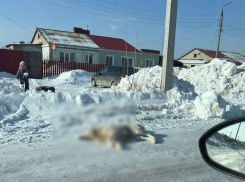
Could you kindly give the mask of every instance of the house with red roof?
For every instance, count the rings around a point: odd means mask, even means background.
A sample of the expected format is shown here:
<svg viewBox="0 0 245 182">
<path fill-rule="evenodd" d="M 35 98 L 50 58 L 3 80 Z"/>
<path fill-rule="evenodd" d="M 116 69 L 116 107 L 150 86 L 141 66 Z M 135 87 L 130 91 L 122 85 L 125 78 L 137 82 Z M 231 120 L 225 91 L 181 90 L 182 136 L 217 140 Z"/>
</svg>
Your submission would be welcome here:
<svg viewBox="0 0 245 182">
<path fill-rule="evenodd" d="M 143 67 L 148 67 L 156 65 L 159 65 L 159 59 L 160 51 L 155 50 L 143 49 L 139 50 L 122 39 L 102 36 L 95 35 L 91 35 L 89 30 L 85 30 L 81 28 L 74 27 L 73 32 L 37 28 L 32 39 L 31 44 L 41 44 L 42 50 L 42 54 L 43 60 L 48 60 L 70 62 L 80 62 L 92 64 L 102 64 L 120 66 L 129 66 L 142 68 Z M 56 45 L 55 50 L 51 49 L 52 44 Z"/>
<path fill-rule="evenodd" d="M 214 59 L 216 54 L 216 51 L 203 49 L 198 48 L 194 48 L 194 49 L 184 55 L 178 59 L 176 59 L 184 64 L 184 66 L 189 67 L 200 66 L 208 63 Z M 236 65 L 240 65 L 245 62 L 245 55 L 238 53 L 223 51 L 219 51 L 218 54 L 218 58 L 226 61 L 235 63 Z"/>
</svg>

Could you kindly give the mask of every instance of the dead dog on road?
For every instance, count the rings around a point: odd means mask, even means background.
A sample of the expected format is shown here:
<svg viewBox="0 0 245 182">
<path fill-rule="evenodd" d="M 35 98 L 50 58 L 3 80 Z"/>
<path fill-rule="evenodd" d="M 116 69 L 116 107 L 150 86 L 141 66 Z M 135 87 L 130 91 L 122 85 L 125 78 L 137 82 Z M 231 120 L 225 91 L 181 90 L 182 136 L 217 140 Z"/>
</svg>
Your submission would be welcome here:
<svg viewBox="0 0 245 182">
<path fill-rule="evenodd" d="M 78 138 L 81 140 L 93 141 L 105 144 L 109 147 L 117 149 L 122 149 L 122 143 L 126 141 L 133 140 L 145 140 L 150 141 L 150 142 L 155 144 L 157 142 L 156 141 L 155 137 L 146 132 L 144 127 L 140 125 L 136 124 L 126 124 L 122 125 L 111 125 L 103 127 L 98 128 L 94 127 L 89 129 L 82 135 Z"/>
</svg>

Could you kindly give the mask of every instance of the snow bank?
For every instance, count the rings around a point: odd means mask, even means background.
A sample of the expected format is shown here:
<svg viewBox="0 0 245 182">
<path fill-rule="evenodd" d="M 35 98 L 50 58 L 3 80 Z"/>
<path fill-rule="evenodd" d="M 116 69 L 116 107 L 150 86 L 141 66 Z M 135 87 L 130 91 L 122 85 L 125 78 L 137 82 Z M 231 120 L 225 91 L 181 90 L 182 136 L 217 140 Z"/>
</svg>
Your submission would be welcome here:
<svg viewBox="0 0 245 182">
<path fill-rule="evenodd" d="M 20 106 L 24 99 L 24 94 L 20 94 L 19 91 L 19 87 L 11 83 L 9 83 L 3 80 L 0 80 L 0 120 L 4 118 L 4 116 L 9 114 L 14 113 L 18 111 Z"/>
<path fill-rule="evenodd" d="M 65 72 L 59 75 L 38 80 L 30 79 L 30 88 L 37 84 L 50 86 L 49 85 L 55 86 L 57 93 L 43 92 L 36 92 L 32 90 L 28 93 L 20 93 L 17 85 L 17 80 L 6 78 L 12 76 L 5 73 L 1 73 L 5 78 L 0 79 L 0 120 L 3 125 L 12 124 L 26 117 L 34 118 L 38 115 L 43 118 L 52 115 L 51 109 L 54 105 L 62 103 L 74 103 L 80 105 L 108 103 L 116 102 L 120 103 L 131 101 L 136 102 L 138 109 L 147 110 L 152 110 L 156 109 L 162 111 L 163 116 L 171 114 L 180 116 L 184 114 L 187 114 L 204 119 L 211 118 L 223 118 L 234 117 L 240 115 L 245 114 L 245 94 L 244 90 L 245 86 L 245 71 L 242 66 L 237 67 L 232 63 L 217 59 L 213 59 L 210 63 L 200 67 L 195 67 L 188 69 L 182 68 L 174 68 L 173 77 L 173 88 L 165 94 L 161 92 L 160 87 L 161 71 L 161 67 L 157 66 L 150 68 L 145 68 L 130 76 L 122 79 L 118 86 L 115 89 L 120 92 L 108 89 L 91 89 L 86 86 L 90 86 L 90 79 L 93 74 L 82 70 L 76 70 Z"/>
<path fill-rule="evenodd" d="M 226 108 L 226 103 L 221 97 L 216 94 L 214 90 L 210 90 L 212 91 L 208 91 L 201 95 L 196 98 L 194 102 L 195 106 L 195 110 L 194 115 L 195 115 L 203 119 L 214 118 L 219 117 L 217 118 L 222 118 L 225 112 Z"/>
<path fill-rule="evenodd" d="M 239 109 L 243 107 L 233 107 L 233 105 L 244 105 L 243 100 L 245 100 L 244 90 L 245 86 L 245 75 L 244 64 L 238 67 L 233 63 L 218 59 L 213 59 L 210 63 L 199 67 L 195 67 L 188 69 L 182 68 L 174 68 L 173 74 L 173 88 L 161 97 L 166 97 L 166 102 L 171 103 L 179 104 L 178 108 L 182 103 L 182 107 L 185 112 L 191 112 L 195 115 L 201 118 L 206 119 L 210 117 L 224 117 L 225 112 L 227 117 L 240 115 L 245 112 L 239 112 L 235 108 Z M 152 68 L 145 68 L 133 75 L 122 79 L 118 86 L 115 88 L 123 92 L 132 92 L 136 93 L 138 92 L 149 93 L 153 92 L 152 90 L 160 91 L 161 66 L 156 66 Z M 185 103 L 189 107 L 184 108 Z M 190 106 L 192 102 L 194 109 Z M 227 109 L 226 107 L 226 103 L 227 101 Z M 228 116 L 226 112 L 229 112 Z"/>
<path fill-rule="evenodd" d="M 89 72 L 82 70 L 74 70 L 70 71 L 64 72 L 59 75 L 46 78 L 47 79 L 53 80 L 55 82 L 60 84 L 64 84 L 81 85 L 88 85 L 88 83 L 90 84 L 91 77 L 93 74 Z"/>
<path fill-rule="evenodd" d="M 144 68 L 142 69 L 138 72 L 133 75 L 122 79 L 120 83 L 118 84 L 117 89 L 124 91 L 128 91 L 145 92 L 149 92 L 152 88 L 157 89 L 161 88 L 160 87 L 161 69 L 161 67 L 160 66 L 156 66 L 152 68 Z"/>
<path fill-rule="evenodd" d="M 0 79 L 1 77 L 4 78 L 16 78 L 16 76 L 6 72 L 0 72 Z"/>
</svg>

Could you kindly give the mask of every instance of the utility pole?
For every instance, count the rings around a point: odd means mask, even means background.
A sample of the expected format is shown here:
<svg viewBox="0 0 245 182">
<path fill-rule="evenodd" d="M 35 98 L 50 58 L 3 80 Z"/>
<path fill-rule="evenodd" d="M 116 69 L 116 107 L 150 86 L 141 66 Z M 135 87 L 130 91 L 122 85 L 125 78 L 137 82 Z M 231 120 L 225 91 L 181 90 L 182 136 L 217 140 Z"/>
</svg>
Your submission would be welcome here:
<svg viewBox="0 0 245 182">
<path fill-rule="evenodd" d="M 215 58 L 218 58 L 218 54 L 219 50 L 220 42 L 222 30 L 223 18 L 223 11 L 226 5 L 227 6 L 229 4 L 230 4 L 234 1 L 230 2 L 223 6 L 222 11 L 219 22 L 219 34 L 217 46 Z"/>
<path fill-rule="evenodd" d="M 241 123 L 240 122 L 236 135 L 235 140 L 235 142 L 240 128 Z"/>
<path fill-rule="evenodd" d="M 163 54 L 161 82 L 161 90 L 165 93 L 172 88 L 172 80 L 174 57 L 175 40 L 176 30 L 177 12 L 178 0 L 167 0 L 166 10 L 165 27 L 164 39 Z"/>
</svg>

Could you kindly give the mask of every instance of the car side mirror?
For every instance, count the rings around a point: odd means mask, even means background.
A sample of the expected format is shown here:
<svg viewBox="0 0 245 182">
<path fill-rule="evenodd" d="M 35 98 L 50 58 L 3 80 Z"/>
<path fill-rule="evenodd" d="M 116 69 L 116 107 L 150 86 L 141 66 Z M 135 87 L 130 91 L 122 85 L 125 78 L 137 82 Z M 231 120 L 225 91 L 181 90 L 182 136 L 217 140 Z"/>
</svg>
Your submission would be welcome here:
<svg viewBox="0 0 245 182">
<path fill-rule="evenodd" d="M 101 75 L 101 72 L 98 72 L 98 75 Z"/>
<path fill-rule="evenodd" d="M 205 133 L 203 134 L 199 140 L 199 147 L 201 155 L 204 160 L 207 164 L 215 169 L 232 176 L 241 179 L 245 180 L 245 116 L 229 120 L 228 120 L 217 125 L 210 129 Z"/>
</svg>

